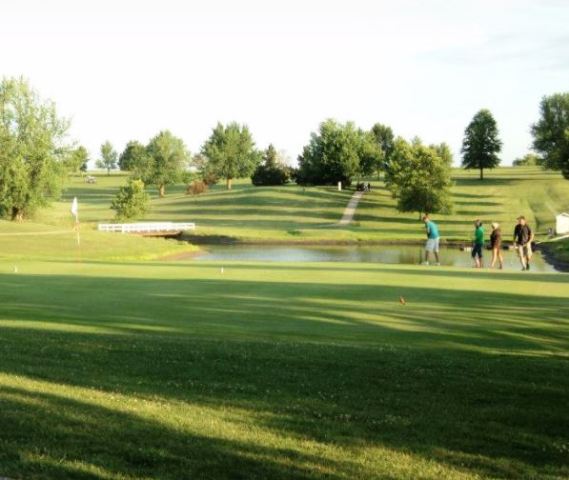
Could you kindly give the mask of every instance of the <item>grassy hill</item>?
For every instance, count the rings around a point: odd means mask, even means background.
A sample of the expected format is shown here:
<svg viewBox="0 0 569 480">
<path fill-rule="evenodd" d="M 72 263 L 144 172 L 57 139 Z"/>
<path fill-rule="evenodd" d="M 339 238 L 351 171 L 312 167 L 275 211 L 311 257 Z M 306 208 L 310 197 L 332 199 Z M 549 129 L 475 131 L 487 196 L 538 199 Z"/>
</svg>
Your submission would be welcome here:
<svg viewBox="0 0 569 480">
<path fill-rule="evenodd" d="M 401 213 L 396 210 L 394 201 L 381 182 L 373 181 L 373 191 L 365 195 L 357 210 L 354 223 L 346 228 L 336 226 L 353 191 L 339 192 L 333 187 L 316 187 L 304 188 L 294 185 L 279 187 L 253 187 L 248 180 L 238 181 L 233 191 L 226 191 L 223 186 L 214 186 L 208 193 L 194 197 L 185 195 L 184 186 L 169 187 L 165 199 L 159 199 L 153 189 L 152 209 L 145 219 L 150 220 L 194 221 L 199 226 L 195 234 L 205 236 L 227 236 L 242 240 L 265 241 L 366 241 L 423 239 L 424 231 L 416 213 Z M 477 179 L 477 172 L 454 171 L 453 197 L 455 208 L 453 215 L 435 215 L 445 239 L 470 239 L 474 219 L 480 218 L 488 224 L 492 221 L 501 222 L 507 235 L 511 231 L 518 216 L 524 214 L 538 233 L 543 234 L 554 225 L 554 214 L 569 210 L 569 181 L 564 180 L 559 173 L 543 171 L 535 167 L 501 168 L 487 172 L 484 182 Z M 82 222 L 93 225 L 97 222 L 112 220 L 112 212 L 108 207 L 119 185 L 126 181 L 124 176 L 115 174 L 109 177 L 101 174 L 96 185 L 86 185 L 81 178 L 73 179 L 62 201 L 40 215 L 38 221 L 56 226 L 69 221 L 69 205 L 74 195 L 80 199 Z"/>
</svg>

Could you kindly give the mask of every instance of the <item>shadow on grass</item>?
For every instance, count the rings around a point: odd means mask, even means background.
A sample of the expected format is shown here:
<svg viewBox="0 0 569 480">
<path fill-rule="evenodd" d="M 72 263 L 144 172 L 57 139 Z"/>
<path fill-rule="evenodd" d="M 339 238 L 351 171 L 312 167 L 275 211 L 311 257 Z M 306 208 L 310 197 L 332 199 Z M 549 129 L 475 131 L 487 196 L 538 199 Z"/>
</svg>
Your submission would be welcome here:
<svg viewBox="0 0 569 480">
<path fill-rule="evenodd" d="M 177 480 L 183 478 L 224 479 L 306 478 L 311 479 L 321 478 L 321 472 L 326 472 L 326 478 L 334 479 L 339 478 L 333 471 L 341 472 L 349 462 L 343 461 L 344 465 L 296 450 L 258 445 L 188 432 L 155 419 L 121 409 L 110 408 L 62 394 L 39 392 L 28 389 L 2 386 L 0 390 L 0 398 L 3 448 L 0 454 L 0 463 L 4 473 L 17 477 L 26 472 L 29 478 L 82 479 L 106 478 L 111 475 L 132 478 L 156 478 Z M 42 428 L 38 428 L 38 419 L 42 421 Z M 31 403 L 36 407 L 32 410 L 28 409 Z M 23 439 L 27 445 L 20 445 Z"/>
<path fill-rule="evenodd" d="M 49 478 L 98 478 L 76 469 L 75 460 L 124 476 L 166 478 L 401 478 L 383 459 L 360 461 L 367 448 L 384 448 L 473 475 L 527 478 L 545 473 L 562 477 L 568 473 L 565 452 L 569 422 L 568 328 L 569 308 L 565 299 L 556 297 L 528 298 L 523 295 L 397 286 L 358 284 L 347 285 L 227 280 L 155 280 L 151 279 L 0 275 L 2 297 L 0 349 L 2 373 L 57 385 L 86 388 L 109 396 L 124 395 L 136 402 L 163 402 L 165 410 L 177 405 L 179 418 L 194 415 L 192 407 L 244 412 L 243 425 L 225 420 L 230 431 L 221 433 L 210 427 L 174 427 L 150 415 L 137 414 L 133 406 L 102 407 L 90 398 L 73 397 L 8 384 L 0 387 L 0 462 L 6 475 Z M 283 446 L 248 433 L 252 427 L 277 436 Z M 337 448 L 335 460 L 316 452 Z M 408 306 L 398 305 L 401 293 L 408 299 Z M 315 442 L 318 446 L 308 450 L 304 442 Z"/>
<path fill-rule="evenodd" d="M 456 187 L 466 187 L 473 186 L 477 187 L 484 186 L 486 187 L 491 186 L 502 186 L 514 184 L 519 182 L 519 179 L 513 178 L 491 177 L 485 177 L 482 181 L 478 178 L 456 178 L 455 183 Z M 462 194 L 452 194 L 458 196 L 463 196 L 471 198 L 488 198 L 488 195 L 469 194 L 465 194 L 461 193 Z"/>
</svg>

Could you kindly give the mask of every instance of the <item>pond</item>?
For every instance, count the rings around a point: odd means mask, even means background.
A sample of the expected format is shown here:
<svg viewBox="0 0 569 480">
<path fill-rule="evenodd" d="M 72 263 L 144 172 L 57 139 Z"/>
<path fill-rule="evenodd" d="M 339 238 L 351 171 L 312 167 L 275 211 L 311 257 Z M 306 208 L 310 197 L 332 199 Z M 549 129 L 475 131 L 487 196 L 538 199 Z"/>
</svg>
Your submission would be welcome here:
<svg viewBox="0 0 569 480">
<path fill-rule="evenodd" d="M 197 260 L 233 261 L 290 262 L 350 262 L 400 264 L 418 264 L 422 262 L 424 253 L 423 247 L 419 246 L 380 245 L 372 246 L 319 246 L 225 245 L 206 245 L 201 247 L 205 251 L 196 257 Z M 456 248 L 441 248 L 440 257 L 442 266 L 468 267 L 472 266 L 471 254 Z M 555 272 L 555 268 L 544 260 L 540 253 L 536 251 L 533 258 L 531 272 Z M 504 259 L 504 268 L 508 270 L 522 270 L 518 258 L 514 251 L 503 251 Z M 491 251 L 484 251 L 484 265 L 488 267 L 491 260 Z"/>
</svg>

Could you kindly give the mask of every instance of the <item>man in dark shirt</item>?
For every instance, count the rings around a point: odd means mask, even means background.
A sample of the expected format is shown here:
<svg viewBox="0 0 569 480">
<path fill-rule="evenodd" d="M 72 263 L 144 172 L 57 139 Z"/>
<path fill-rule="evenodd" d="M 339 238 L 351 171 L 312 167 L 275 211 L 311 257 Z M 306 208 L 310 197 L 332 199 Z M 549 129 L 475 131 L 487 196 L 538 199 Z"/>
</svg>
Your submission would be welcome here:
<svg viewBox="0 0 569 480">
<path fill-rule="evenodd" d="M 532 255 L 532 249 L 531 244 L 534 238 L 533 232 L 527 223 L 524 216 L 520 216 L 517 220 L 519 220 L 514 230 L 514 245 L 518 253 L 522 266 L 522 270 L 530 270 L 530 263 Z"/>
</svg>

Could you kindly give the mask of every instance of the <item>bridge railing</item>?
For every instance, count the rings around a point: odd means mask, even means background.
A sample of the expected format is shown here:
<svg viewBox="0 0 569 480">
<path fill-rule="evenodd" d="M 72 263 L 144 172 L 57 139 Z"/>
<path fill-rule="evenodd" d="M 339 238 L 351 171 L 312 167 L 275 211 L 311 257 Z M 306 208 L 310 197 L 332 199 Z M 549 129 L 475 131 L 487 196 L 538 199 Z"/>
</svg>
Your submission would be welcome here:
<svg viewBox="0 0 569 480">
<path fill-rule="evenodd" d="M 138 223 L 108 224 L 98 224 L 98 230 L 105 232 L 134 233 L 170 232 L 175 231 L 195 230 L 195 223 L 187 222 L 140 222 Z"/>
</svg>

